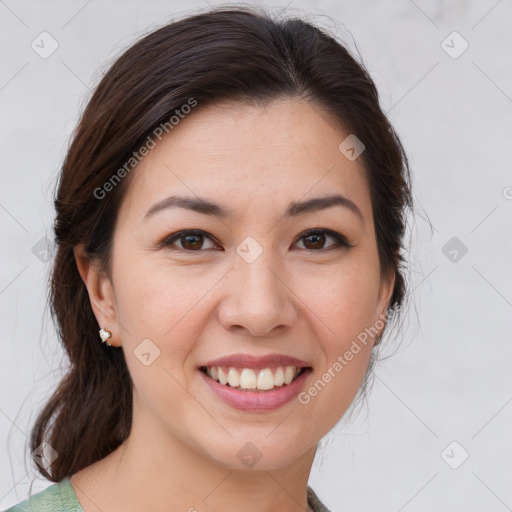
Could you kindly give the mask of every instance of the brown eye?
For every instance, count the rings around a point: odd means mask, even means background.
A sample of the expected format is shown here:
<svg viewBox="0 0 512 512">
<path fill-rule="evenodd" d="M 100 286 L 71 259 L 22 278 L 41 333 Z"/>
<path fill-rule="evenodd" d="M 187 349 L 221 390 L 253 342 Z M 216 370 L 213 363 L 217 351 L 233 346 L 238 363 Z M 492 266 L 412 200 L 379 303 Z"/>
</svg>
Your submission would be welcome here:
<svg viewBox="0 0 512 512">
<path fill-rule="evenodd" d="M 324 248 L 324 247 L 326 236 L 325 234 L 319 234 L 313 233 L 315 234 L 311 234 L 306 237 L 304 237 L 305 243 L 306 248 L 311 249 L 320 249 Z"/>
<path fill-rule="evenodd" d="M 204 240 L 207 239 L 211 240 L 211 238 L 202 231 L 194 230 L 189 230 L 185 231 L 182 231 L 172 235 L 162 242 L 162 246 L 163 246 L 172 250 L 182 250 L 192 252 L 201 252 L 201 249 L 204 249 Z M 175 245 L 174 241 L 180 241 L 181 247 Z M 211 249 L 212 247 L 207 247 L 207 249 Z M 214 243 L 213 247 L 215 247 Z"/>
<path fill-rule="evenodd" d="M 191 250 L 200 249 L 203 243 L 203 239 L 202 235 L 188 235 L 181 237 L 182 245 L 182 247 L 188 250 Z"/>
<path fill-rule="evenodd" d="M 196 252 L 202 252 L 205 250 L 218 248 L 211 237 L 201 230 L 184 230 L 171 235 L 162 242 L 161 246 L 173 251 Z M 303 234 L 298 240 L 304 242 L 304 249 L 309 251 L 320 252 L 343 247 L 353 247 L 341 234 L 325 229 L 314 229 Z M 325 247 L 327 239 L 335 240 L 333 243 Z M 210 247 L 205 247 L 205 240 L 209 240 L 211 244 Z M 177 241 L 181 245 L 175 245 Z"/>
<path fill-rule="evenodd" d="M 329 230 L 321 229 L 314 229 L 316 230 L 311 230 L 302 235 L 302 237 L 298 240 L 304 240 L 305 249 L 312 250 L 317 252 L 338 247 L 351 247 L 347 240 L 340 234 Z M 324 247 L 324 245 L 329 238 L 334 239 L 335 243 L 328 246 L 329 247 Z"/>
</svg>

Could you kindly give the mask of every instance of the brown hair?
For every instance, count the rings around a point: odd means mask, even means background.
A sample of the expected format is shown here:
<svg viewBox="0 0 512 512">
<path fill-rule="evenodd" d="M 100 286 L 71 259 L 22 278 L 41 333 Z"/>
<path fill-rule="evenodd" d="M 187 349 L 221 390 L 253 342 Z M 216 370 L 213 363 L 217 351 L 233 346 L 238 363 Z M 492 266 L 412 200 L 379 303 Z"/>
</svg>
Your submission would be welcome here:
<svg viewBox="0 0 512 512">
<path fill-rule="evenodd" d="M 56 482 L 103 458 L 120 445 L 129 435 L 132 418 L 132 383 L 121 347 L 107 347 L 98 340 L 98 324 L 91 308 L 87 290 L 78 272 L 73 250 L 77 244 L 83 243 L 88 257 L 101 263 L 107 275 L 111 276 L 110 255 L 116 216 L 130 181 L 130 173 L 110 190 L 106 200 L 98 199 L 95 193 L 129 160 L 154 131 L 193 97 L 199 108 L 223 100 L 264 103 L 280 97 L 300 97 L 322 107 L 336 121 L 365 143 L 365 150 L 361 156 L 368 176 L 381 269 L 385 276 L 395 272 L 395 284 L 388 310 L 402 304 L 407 289 L 403 273 L 405 261 L 401 253 L 405 224 L 405 206 L 412 206 L 407 159 L 398 137 L 380 107 L 376 87 L 365 69 L 336 39 L 302 19 L 277 19 L 261 9 L 231 6 L 218 8 L 173 22 L 147 35 L 133 45 L 114 62 L 95 90 L 81 117 L 60 173 L 55 201 L 56 215 L 54 226 L 57 251 L 51 272 L 50 307 L 60 338 L 70 362 L 69 370 L 37 418 L 30 437 L 31 452 L 45 440 L 59 455 L 47 469 L 38 466 L 38 471 L 47 479 Z"/>
</svg>

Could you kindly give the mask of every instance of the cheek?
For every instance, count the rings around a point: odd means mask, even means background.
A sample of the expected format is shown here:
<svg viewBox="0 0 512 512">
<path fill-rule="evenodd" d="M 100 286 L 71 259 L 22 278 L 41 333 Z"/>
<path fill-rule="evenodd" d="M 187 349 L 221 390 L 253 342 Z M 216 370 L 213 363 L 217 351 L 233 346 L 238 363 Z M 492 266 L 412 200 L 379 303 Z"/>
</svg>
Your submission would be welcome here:
<svg viewBox="0 0 512 512">
<path fill-rule="evenodd" d="M 320 424 L 328 425 L 330 428 L 341 419 L 352 403 L 361 385 L 367 370 L 371 349 L 364 346 L 359 353 L 351 355 L 352 359 L 348 362 L 344 357 L 345 352 L 341 351 L 336 356 L 340 356 L 340 360 L 333 358 L 326 367 L 321 369 L 317 377 L 305 391 L 301 398 L 301 403 L 307 403 L 305 407 L 312 406 L 311 413 Z"/>
<path fill-rule="evenodd" d="M 378 277 L 370 266 L 354 265 L 349 271 L 347 267 L 329 275 L 329 279 L 315 280 L 316 285 L 311 284 L 303 290 L 309 309 L 315 313 L 310 315 L 311 321 L 318 326 L 317 335 L 322 354 L 321 363 L 317 368 L 316 378 L 305 391 L 302 403 L 311 405 L 319 422 L 329 426 L 336 423 L 346 411 L 354 399 L 367 371 L 373 345 L 373 340 L 369 333 L 375 317 L 375 307 L 378 289 L 375 282 Z"/>
<path fill-rule="evenodd" d="M 308 307 L 313 314 L 312 318 L 317 318 L 316 323 L 320 320 L 324 327 L 322 332 L 326 333 L 327 348 L 329 352 L 341 350 L 348 343 L 371 325 L 374 320 L 378 295 L 379 276 L 372 262 L 359 257 L 354 257 L 342 262 L 337 266 L 332 265 L 328 268 L 302 272 L 296 278 L 292 288 Z"/>
<path fill-rule="evenodd" d="M 190 372 L 188 357 L 196 340 L 200 338 L 206 320 L 208 299 L 208 295 L 221 276 L 201 269 L 199 266 L 178 268 L 171 266 L 167 260 L 150 257 L 142 254 L 138 259 L 119 261 L 117 266 L 116 299 L 119 318 L 124 328 L 122 332 L 122 340 L 128 366 L 137 384 L 146 387 L 158 386 L 162 379 L 169 380 L 175 395 L 180 396 L 181 389 L 166 371 L 184 385 Z M 142 366 L 136 355 L 141 351 L 142 343 L 146 343 L 150 351 L 158 355 L 148 368 Z M 146 341 L 148 338 L 156 347 Z"/>
<path fill-rule="evenodd" d="M 182 272 L 146 256 L 140 256 L 139 261 L 131 260 L 118 261 L 116 288 L 117 311 L 123 328 L 122 335 L 123 351 L 135 388 L 147 407 L 155 411 L 181 410 L 182 404 L 187 403 L 187 395 L 184 388 L 189 370 L 185 365 L 194 340 L 199 337 L 203 322 L 197 320 L 197 316 L 201 310 L 201 297 L 207 294 L 213 283 L 200 279 L 191 279 L 194 271 Z M 142 353 L 150 353 L 146 360 L 149 364 L 145 365 Z"/>
<path fill-rule="evenodd" d="M 118 292 L 117 304 L 120 317 L 138 333 L 149 336 L 149 332 L 156 337 L 161 338 L 180 325 L 181 319 L 185 318 L 193 309 L 200 299 L 206 295 L 214 280 L 202 272 L 198 266 L 195 271 L 190 267 L 185 269 L 174 267 L 164 260 L 147 255 L 142 255 L 137 259 L 118 261 L 116 288 Z"/>
</svg>

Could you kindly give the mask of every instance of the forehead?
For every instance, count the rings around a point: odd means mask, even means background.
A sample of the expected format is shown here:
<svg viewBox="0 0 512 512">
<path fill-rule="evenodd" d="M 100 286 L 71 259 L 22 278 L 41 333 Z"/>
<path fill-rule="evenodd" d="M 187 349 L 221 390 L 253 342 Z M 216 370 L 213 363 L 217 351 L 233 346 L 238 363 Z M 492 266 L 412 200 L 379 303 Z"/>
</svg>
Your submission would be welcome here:
<svg viewBox="0 0 512 512">
<path fill-rule="evenodd" d="M 361 159 L 350 161 L 337 148 L 348 134 L 338 123 L 319 106 L 297 99 L 280 99 L 263 106 L 226 102 L 204 107 L 199 106 L 180 121 L 161 141 L 155 139 L 155 146 L 136 168 L 121 209 L 127 209 L 140 220 L 154 203 L 176 193 L 210 198 L 229 206 L 230 211 L 242 214 L 250 207 L 269 209 L 281 208 L 293 201 L 335 193 L 341 193 L 357 203 L 364 216 L 371 214 L 365 169 Z"/>
</svg>

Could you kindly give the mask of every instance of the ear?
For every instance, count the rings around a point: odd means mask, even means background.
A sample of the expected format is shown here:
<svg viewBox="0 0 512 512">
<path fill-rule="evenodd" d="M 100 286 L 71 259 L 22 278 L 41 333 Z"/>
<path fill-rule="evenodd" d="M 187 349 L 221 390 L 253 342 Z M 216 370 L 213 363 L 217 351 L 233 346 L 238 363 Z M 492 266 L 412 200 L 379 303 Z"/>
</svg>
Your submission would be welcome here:
<svg viewBox="0 0 512 512">
<path fill-rule="evenodd" d="M 374 325 L 379 326 L 382 324 L 384 325 L 378 330 L 379 332 L 376 338 L 375 346 L 379 344 L 381 340 L 382 333 L 387 323 L 387 310 L 394 288 L 396 273 L 394 272 L 389 276 L 383 276 L 381 279 L 377 304 L 375 320 L 374 321 Z"/>
<path fill-rule="evenodd" d="M 74 247 L 74 254 L 78 270 L 83 281 L 87 289 L 92 309 L 100 328 L 103 327 L 111 332 L 112 334 L 108 341 L 111 345 L 120 346 L 121 342 L 114 294 L 112 284 L 104 272 L 100 270 L 97 262 L 90 261 L 85 252 L 83 242 Z M 99 333 L 98 340 L 100 342 Z"/>
</svg>

